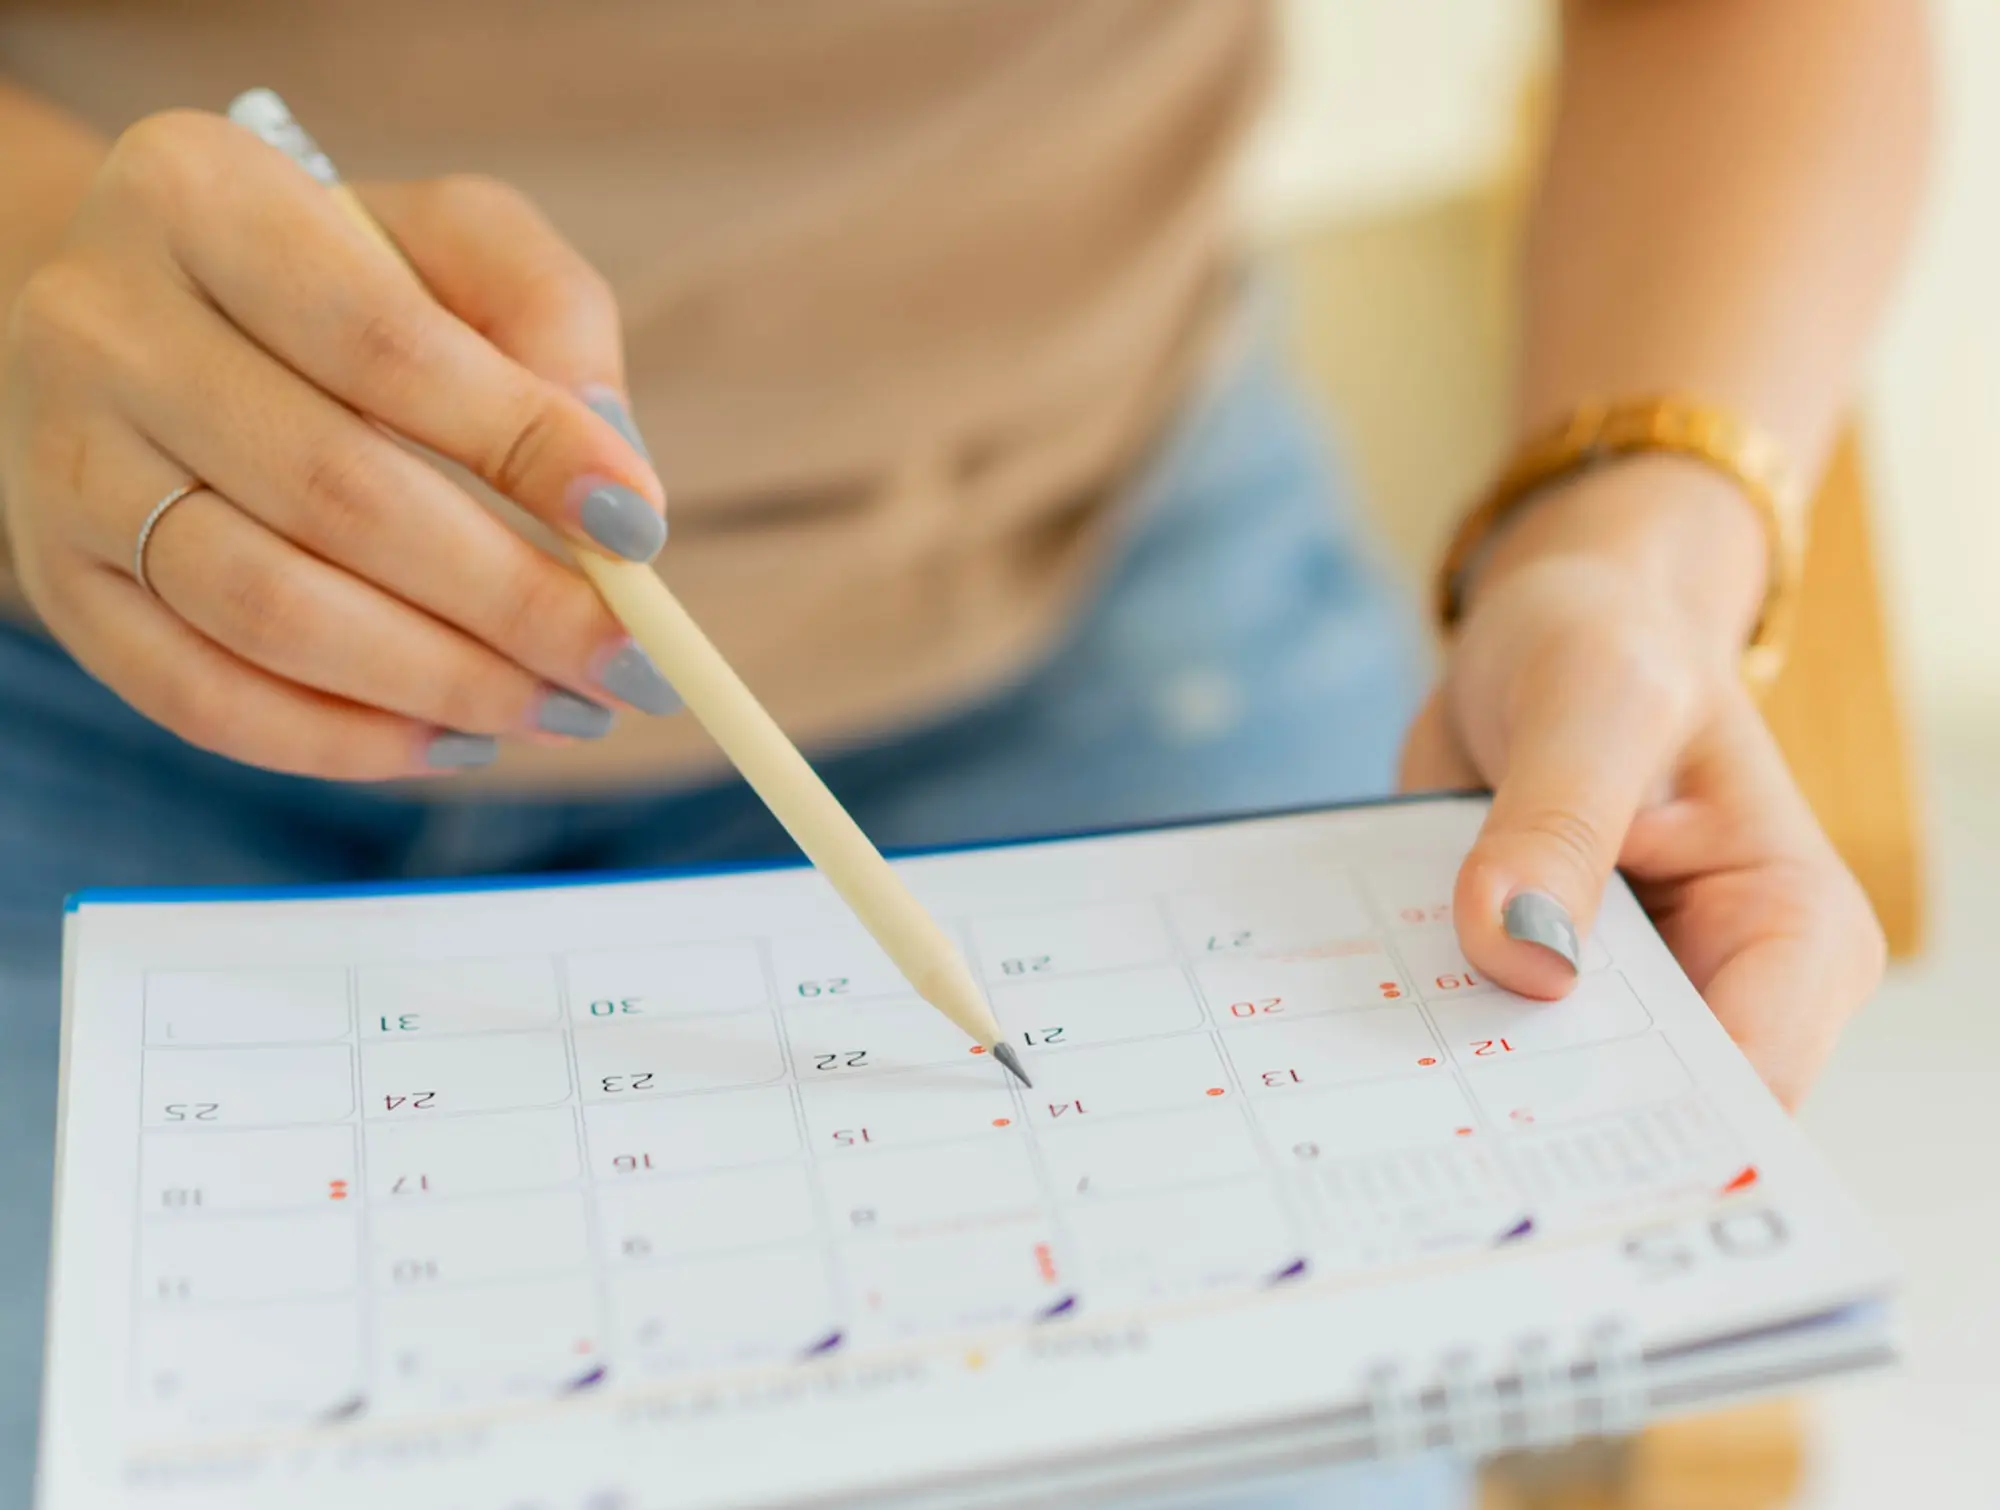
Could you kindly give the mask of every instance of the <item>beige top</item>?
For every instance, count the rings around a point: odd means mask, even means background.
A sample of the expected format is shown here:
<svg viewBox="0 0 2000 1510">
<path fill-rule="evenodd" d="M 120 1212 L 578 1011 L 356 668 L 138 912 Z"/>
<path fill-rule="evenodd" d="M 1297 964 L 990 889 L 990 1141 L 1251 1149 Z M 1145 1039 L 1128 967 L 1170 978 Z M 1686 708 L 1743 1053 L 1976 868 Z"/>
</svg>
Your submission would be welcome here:
<svg viewBox="0 0 2000 1510">
<path fill-rule="evenodd" d="M 169 105 L 221 106 L 252 83 L 277 89 L 353 180 L 483 170 L 518 184 L 611 280 L 624 310 L 633 408 L 669 489 L 671 536 L 660 566 L 690 610 L 796 740 L 820 747 L 922 720 L 995 686 L 1046 649 L 1091 578 L 1117 482 L 1166 421 L 1217 315 L 1226 283 L 1228 166 L 1265 74 L 1269 21 L 1263 0 L 269 0 L 0 0 L 0 70 L 109 133 Z M 626 716 L 606 741 L 558 750 L 512 745 L 477 784 L 662 784 L 714 773 L 720 758 L 691 719 Z"/>
</svg>

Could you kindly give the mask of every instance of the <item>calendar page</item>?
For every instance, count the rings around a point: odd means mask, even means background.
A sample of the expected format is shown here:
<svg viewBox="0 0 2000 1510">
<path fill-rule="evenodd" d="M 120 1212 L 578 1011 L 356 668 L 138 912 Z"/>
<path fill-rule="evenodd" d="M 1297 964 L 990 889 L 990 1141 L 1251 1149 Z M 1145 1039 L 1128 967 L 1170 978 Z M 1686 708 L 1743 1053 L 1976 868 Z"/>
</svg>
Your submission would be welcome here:
<svg viewBox="0 0 2000 1510">
<path fill-rule="evenodd" d="M 114 893 L 81 898 L 70 914 L 58 1202 L 41 1498 L 44 1507 L 450 1506 L 478 1510 L 639 1510 L 795 1503 L 997 1503 L 1028 1494 L 1039 1468 L 1074 1474 L 1158 1444 L 1239 1449 L 1276 1423 L 1365 1420 L 1396 1395 L 1417 1410 L 1466 1386 L 1516 1391 L 1815 1315 L 1882 1293 L 1888 1270 L 1864 1226 L 1686 982 L 1625 888 L 1615 883 L 1570 997 L 1540 1004 L 1494 989 L 1457 951 L 1449 908 L 1455 872 L 1484 806 L 1456 798 L 922 856 L 899 868 L 965 950 L 1035 1083 L 1027 1090 L 919 999 L 810 870 L 210 898 Z"/>
</svg>

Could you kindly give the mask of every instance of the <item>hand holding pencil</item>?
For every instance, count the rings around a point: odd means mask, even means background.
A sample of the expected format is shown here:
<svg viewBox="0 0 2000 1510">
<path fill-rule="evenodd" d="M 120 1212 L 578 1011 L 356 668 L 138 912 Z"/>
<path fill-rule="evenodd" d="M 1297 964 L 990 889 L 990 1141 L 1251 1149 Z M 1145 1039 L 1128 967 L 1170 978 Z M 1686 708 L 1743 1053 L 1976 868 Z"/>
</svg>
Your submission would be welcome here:
<svg viewBox="0 0 2000 1510">
<path fill-rule="evenodd" d="M 923 998 L 990 1051 L 1019 1081 L 1030 1083 L 1011 1044 L 1004 1041 L 990 1008 L 959 951 L 926 912 L 650 567 L 585 546 L 577 554 L 583 573 L 654 664 L 663 666 L 689 707 L 749 783 Z M 330 190 L 350 219 L 401 261 L 407 257 L 339 178 L 328 158 L 272 92 L 253 89 L 231 104 L 230 118 L 284 151 Z M 639 443 L 628 419 L 620 431 Z"/>
<path fill-rule="evenodd" d="M 269 92 L 252 91 L 236 111 L 286 155 L 212 114 L 167 111 L 126 132 L 100 170 L 61 247 L 39 267 L 17 301 L 10 360 L 29 367 L 13 432 L 66 440 L 38 447 L 8 509 L 16 569 L 33 606 L 79 660 L 141 712 L 193 743 L 250 764 L 335 780 L 385 780 L 484 764 L 502 736 L 556 743 L 605 734 L 619 705 L 646 714 L 674 707 L 676 682 L 695 712 L 919 990 L 1019 1073 L 964 962 L 646 565 L 666 538 L 661 488 L 621 405 L 618 315 L 603 282 L 518 194 L 486 179 L 454 178 L 370 190 L 394 237 L 382 231 Z M 585 576 L 533 545 L 391 436 L 402 436 L 460 464 L 573 544 Z"/>
<path fill-rule="evenodd" d="M 9 530 L 18 577 L 42 619 L 87 668 L 143 714 L 194 744 L 250 765 L 332 780 L 375 781 L 437 774 L 492 760 L 498 740 L 561 741 L 602 735 L 619 708 L 642 714 L 674 707 L 674 693 L 587 583 L 394 438 L 404 437 L 459 464 L 567 540 L 643 561 L 666 536 L 661 488 L 646 460 L 599 413 L 620 378 L 616 315 L 601 281 L 518 194 L 488 180 L 447 178 L 370 190 L 451 308 L 446 309 L 354 225 L 336 195 L 243 129 L 214 114 L 180 110 L 144 119 L 113 145 L 59 248 L 38 267 L 16 304 L 7 428 Z"/>
</svg>

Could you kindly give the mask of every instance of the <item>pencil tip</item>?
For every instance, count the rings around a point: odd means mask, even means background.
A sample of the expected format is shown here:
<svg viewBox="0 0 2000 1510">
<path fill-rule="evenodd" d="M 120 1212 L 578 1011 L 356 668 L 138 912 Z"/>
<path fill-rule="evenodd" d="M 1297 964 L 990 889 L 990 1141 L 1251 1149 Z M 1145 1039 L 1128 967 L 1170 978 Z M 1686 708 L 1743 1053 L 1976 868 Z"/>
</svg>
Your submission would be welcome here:
<svg viewBox="0 0 2000 1510">
<path fill-rule="evenodd" d="M 1009 1070 L 1025 1087 L 1032 1088 L 1032 1082 L 1021 1065 L 1017 1052 L 1011 1043 L 1001 1042 L 993 1045 L 991 1049 L 993 1056 Z"/>
</svg>

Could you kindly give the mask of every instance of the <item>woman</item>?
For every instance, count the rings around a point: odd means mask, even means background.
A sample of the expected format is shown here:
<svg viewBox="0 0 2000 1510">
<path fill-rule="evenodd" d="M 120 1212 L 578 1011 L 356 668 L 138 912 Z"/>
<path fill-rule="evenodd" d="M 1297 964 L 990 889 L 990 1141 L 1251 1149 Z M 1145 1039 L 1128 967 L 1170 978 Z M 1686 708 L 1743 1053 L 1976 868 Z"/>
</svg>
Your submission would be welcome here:
<svg viewBox="0 0 2000 1510">
<path fill-rule="evenodd" d="M 683 861 L 769 851 L 780 839 L 574 573 L 530 538 L 564 537 L 659 566 L 876 838 L 902 844 L 1354 796 L 1388 788 L 1403 728 L 1405 785 L 1494 785 L 1498 797 L 1455 900 L 1470 960 L 1515 990 L 1559 996 L 1614 862 L 1634 877 L 1688 972 L 1779 1094 L 1795 1099 L 1880 971 L 1880 935 L 1767 739 L 1736 666 L 1775 571 L 1764 518 L 1732 469 L 1649 452 L 1538 489 L 1481 538 L 1443 680 L 1419 713 L 1415 643 L 1234 277 L 1225 194 L 1231 153 L 1257 99 L 1269 18 L 1250 0 L 890 0 L 546 4 L 32 4 L 0 2 L 0 304 L 9 307 L 0 408 L 9 627 L 0 633 L 0 1200 L 0 1498 L 28 1475 L 54 1075 L 60 897 L 85 883 L 309 880 Z M 1568 10 L 1557 128 L 1530 234 L 1515 415 L 1525 437 L 1587 403 L 1675 390 L 1770 434 L 1804 473 L 1822 458 L 1910 216 L 1925 94 L 1917 7 L 1892 0 L 1577 0 Z M 324 140 L 443 303 L 437 308 L 293 166 L 210 110 L 252 82 L 275 86 Z"/>
</svg>

